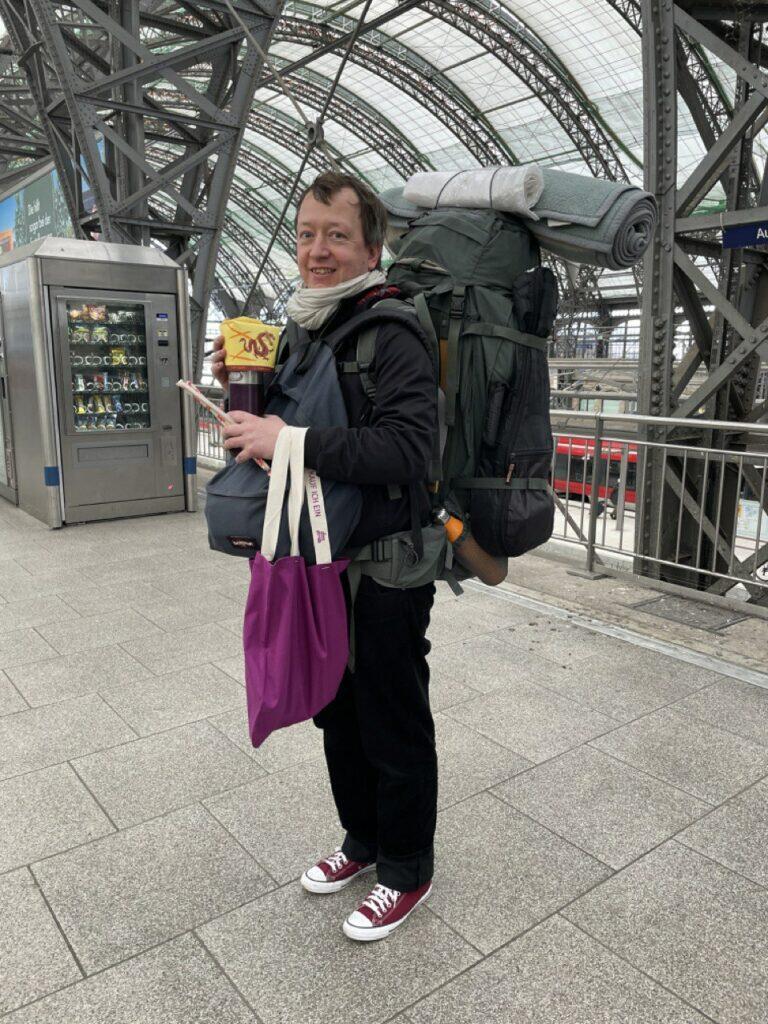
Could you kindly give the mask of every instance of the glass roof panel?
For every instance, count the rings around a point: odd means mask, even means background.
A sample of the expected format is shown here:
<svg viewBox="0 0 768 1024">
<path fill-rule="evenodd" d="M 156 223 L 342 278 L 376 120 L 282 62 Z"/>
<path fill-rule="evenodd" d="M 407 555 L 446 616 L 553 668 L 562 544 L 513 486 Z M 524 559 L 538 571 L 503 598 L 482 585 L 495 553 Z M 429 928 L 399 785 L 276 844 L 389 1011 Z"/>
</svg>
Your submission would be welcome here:
<svg viewBox="0 0 768 1024">
<path fill-rule="evenodd" d="M 448 76 L 482 111 L 532 95 L 530 89 L 521 79 L 517 78 L 495 56 L 485 53 L 470 61 L 456 66 L 446 72 Z"/>
<path fill-rule="evenodd" d="M 605 0 L 561 0 L 556 4 L 543 4 L 538 0 L 510 0 L 505 6 L 527 24 L 564 65 L 584 92 L 593 100 L 615 92 L 634 88 L 642 84 L 642 64 L 639 33 Z"/>
</svg>

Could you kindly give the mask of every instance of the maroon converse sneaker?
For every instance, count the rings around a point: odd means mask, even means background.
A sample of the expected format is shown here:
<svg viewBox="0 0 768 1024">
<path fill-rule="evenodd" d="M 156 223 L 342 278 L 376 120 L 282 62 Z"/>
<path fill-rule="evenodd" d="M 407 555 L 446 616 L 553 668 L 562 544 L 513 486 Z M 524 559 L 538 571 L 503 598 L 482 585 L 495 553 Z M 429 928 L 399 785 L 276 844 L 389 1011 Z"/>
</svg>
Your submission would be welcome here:
<svg viewBox="0 0 768 1024">
<path fill-rule="evenodd" d="M 315 893 L 328 893 L 337 891 L 345 887 L 357 876 L 375 869 L 375 862 L 363 862 L 349 859 L 339 847 L 333 854 L 308 869 L 301 877 L 301 884 L 307 891 Z"/>
<path fill-rule="evenodd" d="M 358 909 L 354 911 L 343 923 L 343 931 L 350 938 L 360 941 L 369 941 L 383 938 L 405 921 L 409 914 L 430 896 L 432 889 L 431 880 L 414 891 L 403 893 L 380 884 L 376 885 Z"/>
</svg>

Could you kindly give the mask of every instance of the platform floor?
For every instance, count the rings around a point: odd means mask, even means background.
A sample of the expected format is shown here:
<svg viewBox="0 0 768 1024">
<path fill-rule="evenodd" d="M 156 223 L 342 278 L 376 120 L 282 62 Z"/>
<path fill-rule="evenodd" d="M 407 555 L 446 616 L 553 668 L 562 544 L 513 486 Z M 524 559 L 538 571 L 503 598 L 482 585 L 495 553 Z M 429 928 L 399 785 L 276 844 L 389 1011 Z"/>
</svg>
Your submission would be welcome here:
<svg viewBox="0 0 768 1024">
<path fill-rule="evenodd" d="M 503 593 L 440 591 L 429 636 L 441 780 L 434 897 L 392 938 L 364 947 L 343 937 L 340 922 L 365 893 L 371 877 L 334 896 L 310 896 L 297 883 L 302 870 L 341 841 L 321 752 L 321 734 L 310 723 L 282 732 L 254 752 L 247 738 L 239 632 L 248 563 L 208 552 L 202 516 L 185 514 L 76 527 L 53 533 L 0 501 L 0 1016 L 10 1024 L 503 1024 L 666 1024 L 768 1021 L 768 676 L 768 621 L 750 618 L 719 631 L 677 624 L 631 606 L 656 596 L 627 582 L 575 580 L 560 566 L 533 556 L 518 561 Z"/>
</svg>

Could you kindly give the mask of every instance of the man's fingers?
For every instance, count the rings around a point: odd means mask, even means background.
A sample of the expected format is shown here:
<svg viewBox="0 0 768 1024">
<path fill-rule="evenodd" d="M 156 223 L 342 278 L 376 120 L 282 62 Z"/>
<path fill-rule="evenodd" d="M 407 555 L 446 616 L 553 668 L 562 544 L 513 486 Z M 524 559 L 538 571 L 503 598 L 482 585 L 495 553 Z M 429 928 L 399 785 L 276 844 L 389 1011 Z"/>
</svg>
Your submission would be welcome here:
<svg viewBox="0 0 768 1024">
<path fill-rule="evenodd" d="M 218 335 L 214 340 L 214 351 L 217 352 L 223 349 L 225 340 L 223 335 Z"/>
</svg>

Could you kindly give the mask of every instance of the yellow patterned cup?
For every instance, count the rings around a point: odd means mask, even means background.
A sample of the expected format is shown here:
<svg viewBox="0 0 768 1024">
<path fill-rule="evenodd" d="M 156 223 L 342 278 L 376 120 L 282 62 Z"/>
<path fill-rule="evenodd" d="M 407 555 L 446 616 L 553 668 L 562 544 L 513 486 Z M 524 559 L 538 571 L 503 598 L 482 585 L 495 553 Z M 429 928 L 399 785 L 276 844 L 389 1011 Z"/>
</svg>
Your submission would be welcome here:
<svg viewBox="0 0 768 1024">
<path fill-rule="evenodd" d="M 275 366 L 280 329 L 275 326 L 265 324 L 257 319 L 246 317 L 239 317 L 223 321 L 220 328 L 225 340 L 225 364 L 228 370 L 239 371 L 273 371 Z"/>
</svg>

